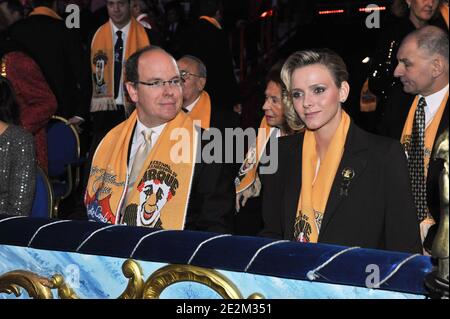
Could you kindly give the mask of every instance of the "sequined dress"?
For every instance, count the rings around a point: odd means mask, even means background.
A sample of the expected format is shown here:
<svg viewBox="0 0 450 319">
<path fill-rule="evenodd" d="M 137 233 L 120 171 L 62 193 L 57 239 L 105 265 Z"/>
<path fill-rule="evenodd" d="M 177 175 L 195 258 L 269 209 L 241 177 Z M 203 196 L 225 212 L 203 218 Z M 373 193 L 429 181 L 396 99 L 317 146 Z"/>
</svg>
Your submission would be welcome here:
<svg viewBox="0 0 450 319">
<path fill-rule="evenodd" d="M 17 215 L 29 215 L 32 207 L 35 188 L 36 163 L 33 138 L 32 135 L 17 126 L 11 125 L 0 135 L 0 214 Z"/>
</svg>

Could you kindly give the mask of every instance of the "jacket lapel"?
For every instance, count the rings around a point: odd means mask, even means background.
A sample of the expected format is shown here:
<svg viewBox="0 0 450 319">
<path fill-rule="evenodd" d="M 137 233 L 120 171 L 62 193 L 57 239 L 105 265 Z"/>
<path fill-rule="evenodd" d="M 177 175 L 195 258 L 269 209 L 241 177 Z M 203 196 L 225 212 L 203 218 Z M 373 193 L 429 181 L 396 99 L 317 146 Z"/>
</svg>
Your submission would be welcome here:
<svg viewBox="0 0 450 319">
<path fill-rule="evenodd" d="M 293 239 L 294 231 L 294 227 L 301 187 L 301 173 L 302 169 L 301 160 L 301 152 L 304 138 L 304 134 L 298 134 L 299 139 L 293 139 L 293 143 L 289 149 L 286 160 L 279 162 L 282 163 L 289 163 L 286 168 L 285 173 L 286 180 L 284 187 L 285 191 L 284 198 L 285 213 L 284 220 L 284 239 L 291 240 Z"/>
<path fill-rule="evenodd" d="M 442 118 L 440 122 L 435 140 L 443 133 L 445 129 L 448 129 L 449 125 L 449 109 L 448 111 L 449 105 L 449 101 L 447 101 Z"/>
<path fill-rule="evenodd" d="M 320 242 L 330 222 L 335 216 L 341 203 L 346 199 L 351 196 L 352 190 L 357 185 L 357 181 L 366 167 L 367 163 L 365 152 L 368 147 L 368 137 L 366 133 L 360 129 L 352 122 L 350 126 L 343 156 L 335 177 L 330 193 L 320 231 L 319 240 Z"/>
</svg>

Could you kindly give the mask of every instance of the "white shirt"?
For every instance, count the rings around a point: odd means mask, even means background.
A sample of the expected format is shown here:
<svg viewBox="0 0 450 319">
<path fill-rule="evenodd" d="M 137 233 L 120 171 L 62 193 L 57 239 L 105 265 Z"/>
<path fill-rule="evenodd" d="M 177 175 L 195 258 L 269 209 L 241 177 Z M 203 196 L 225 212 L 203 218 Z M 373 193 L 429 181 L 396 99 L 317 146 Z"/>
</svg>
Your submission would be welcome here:
<svg viewBox="0 0 450 319">
<path fill-rule="evenodd" d="M 131 23 L 131 21 L 125 26 L 121 29 L 117 28 L 114 24 L 110 18 L 110 22 L 112 26 L 113 46 L 113 48 L 118 38 L 117 34 L 115 33 L 118 31 L 122 31 L 122 33 L 121 37 L 123 41 L 123 45 L 122 64 L 123 68 L 125 65 L 126 59 L 125 55 L 127 42 L 127 38 L 129 31 Z M 116 105 L 124 105 L 125 99 L 124 94 L 123 83 L 124 77 L 122 73 L 121 82 L 119 87 L 119 91 L 117 99 L 115 101 Z M 113 51 L 113 55 L 114 57 L 114 53 Z M 114 85 L 116 85 L 115 82 Z"/>
<path fill-rule="evenodd" d="M 198 102 L 200 98 L 200 95 L 194 102 L 184 108 L 187 109 L 189 113 L 190 113 Z"/>
<path fill-rule="evenodd" d="M 443 89 L 433 94 L 426 97 L 424 97 L 427 105 L 425 108 L 425 114 L 426 128 L 430 125 L 436 114 L 445 96 L 449 89 L 449 85 L 447 84 Z M 422 95 L 419 95 L 419 98 L 423 97 Z"/>
<path fill-rule="evenodd" d="M 138 118 L 136 127 L 132 141 L 130 156 L 128 164 L 129 169 L 131 169 L 131 165 L 133 162 L 138 149 L 139 149 L 140 145 L 145 142 L 144 137 L 145 136 L 141 133 L 144 131 L 152 131 L 151 139 L 152 141 L 151 150 L 156 143 L 159 138 L 159 137 L 167 124 L 167 123 L 161 125 L 153 128 L 148 128 L 141 122 L 140 122 Z"/>
</svg>

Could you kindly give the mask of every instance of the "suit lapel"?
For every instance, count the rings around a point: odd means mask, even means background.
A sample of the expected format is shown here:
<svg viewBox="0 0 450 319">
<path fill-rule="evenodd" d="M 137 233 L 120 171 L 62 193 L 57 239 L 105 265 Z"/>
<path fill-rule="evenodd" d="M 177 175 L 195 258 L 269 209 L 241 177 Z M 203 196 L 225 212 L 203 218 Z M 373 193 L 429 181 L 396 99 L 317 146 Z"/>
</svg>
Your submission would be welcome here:
<svg viewBox="0 0 450 319">
<path fill-rule="evenodd" d="M 446 129 L 449 127 L 449 112 L 448 110 L 449 102 L 447 101 L 442 117 L 440 122 L 435 140 L 439 139 L 438 138 L 444 131 Z"/>
<path fill-rule="evenodd" d="M 346 199 L 351 196 L 352 190 L 357 184 L 358 179 L 362 174 L 365 169 L 367 164 L 367 160 L 365 156 L 365 151 L 368 147 L 367 133 L 361 130 L 357 127 L 352 122 L 350 126 L 343 156 L 335 177 L 330 193 L 320 231 L 319 238 L 319 242 L 326 231 L 327 227 L 336 214 L 341 203 Z"/>
<path fill-rule="evenodd" d="M 285 191 L 284 197 L 285 213 L 284 219 L 285 223 L 284 232 L 284 239 L 293 240 L 294 231 L 294 227 L 301 187 L 301 173 L 302 169 L 301 160 L 301 152 L 304 138 L 304 134 L 299 134 L 299 139 L 292 139 L 293 143 L 290 146 L 286 161 L 280 161 L 280 163 L 289 163 L 285 169 L 286 174 L 285 175 L 286 179 L 284 187 Z"/>
</svg>

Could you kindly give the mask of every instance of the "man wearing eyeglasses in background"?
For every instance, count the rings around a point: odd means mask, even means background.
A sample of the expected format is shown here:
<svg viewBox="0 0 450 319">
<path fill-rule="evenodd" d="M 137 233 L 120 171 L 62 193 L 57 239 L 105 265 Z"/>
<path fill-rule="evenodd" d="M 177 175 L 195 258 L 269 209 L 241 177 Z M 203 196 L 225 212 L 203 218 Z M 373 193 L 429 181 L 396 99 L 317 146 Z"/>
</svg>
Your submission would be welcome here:
<svg viewBox="0 0 450 319">
<path fill-rule="evenodd" d="M 211 127 L 217 128 L 223 130 L 228 127 L 235 128 L 239 126 L 239 117 L 232 111 L 211 104 L 211 100 L 209 94 L 204 90 L 207 80 L 207 71 L 206 67 L 202 61 L 196 57 L 191 55 L 185 55 L 177 61 L 181 76 L 183 80 L 182 86 L 183 90 L 183 111 L 187 113 L 194 120 L 200 121 L 200 126 L 205 130 Z"/>
<path fill-rule="evenodd" d="M 204 89 L 206 83 L 207 71 L 205 66 L 202 61 L 193 56 L 187 55 L 179 59 L 177 62 L 181 77 L 183 78 L 183 105 L 182 110 L 186 113 L 194 120 L 200 121 L 200 125 L 203 129 L 207 129 L 210 127 L 211 107 L 211 101 L 208 93 Z"/>
<path fill-rule="evenodd" d="M 114 224 L 123 224 L 173 230 L 189 229 L 225 233 L 230 231 L 234 197 L 233 190 L 233 181 L 225 165 L 218 163 L 206 164 L 198 156 L 203 148 L 199 143 L 200 129 L 195 127 L 191 118 L 181 110 L 183 101 L 182 88 L 182 79 L 175 60 L 163 49 L 155 47 L 148 47 L 137 52 L 130 57 L 126 65 L 126 87 L 131 99 L 136 104 L 136 109 L 127 120 L 110 131 L 102 141 L 94 157 L 88 186 L 85 198 L 89 219 Z"/>
</svg>

